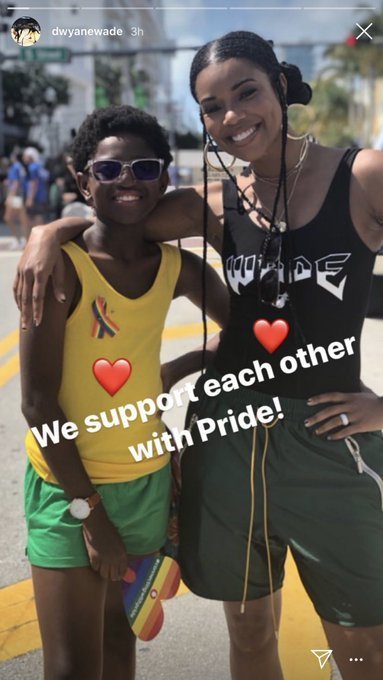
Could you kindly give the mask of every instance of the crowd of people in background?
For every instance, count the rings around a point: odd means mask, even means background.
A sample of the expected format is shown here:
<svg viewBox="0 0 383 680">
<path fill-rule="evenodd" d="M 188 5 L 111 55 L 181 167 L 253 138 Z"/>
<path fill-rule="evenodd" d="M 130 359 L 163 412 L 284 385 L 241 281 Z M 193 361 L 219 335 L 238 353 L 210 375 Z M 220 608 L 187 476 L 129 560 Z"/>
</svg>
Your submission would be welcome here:
<svg viewBox="0 0 383 680">
<path fill-rule="evenodd" d="M 70 156 L 67 152 L 55 158 L 43 160 L 37 148 L 30 146 L 23 150 L 14 149 L 9 157 L 0 157 L 0 222 L 4 222 L 12 237 L 9 248 L 13 250 L 23 249 L 33 226 L 46 223 L 61 216 L 73 216 L 86 217 L 92 212 L 86 204 L 77 186 Z"/>
</svg>

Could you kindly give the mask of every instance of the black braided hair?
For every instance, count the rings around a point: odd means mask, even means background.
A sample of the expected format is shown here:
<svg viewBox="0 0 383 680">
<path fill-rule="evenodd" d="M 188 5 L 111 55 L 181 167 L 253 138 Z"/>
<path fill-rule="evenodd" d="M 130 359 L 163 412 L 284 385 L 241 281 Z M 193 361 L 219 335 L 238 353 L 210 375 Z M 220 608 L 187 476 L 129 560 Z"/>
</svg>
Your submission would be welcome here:
<svg viewBox="0 0 383 680">
<path fill-rule="evenodd" d="M 282 111 L 282 125 L 281 164 L 280 179 L 283 189 L 283 201 L 287 235 L 288 257 L 288 276 L 287 280 L 290 285 L 289 289 L 290 305 L 294 321 L 295 336 L 298 345 L 298 338 L 304 344 L 306 344 L 305 336 L 297 316 L 295 302 L 294 277 L 293 272 L 293 262 L 294 252 L 288 214 L 287 181 L 286 153 L 288 126 L 287 99 L 279 82 L 277 84 L 277 91 Z M 276 201 L 279 199 L 276 195 Z M 277 205 L 274 202 L 274 207 Z"/>
<path fill-rule="evenodd" d="M 267 41 L 255 33 L 247 31 L 235 31 L 224 35 L 220 38 L 207 43 L 200 48 L 193 59 L 190 72 L 190 88 L 194 99 L 198 101 L 196 93 L 196 80 L 200 72 L 212 63 L 223 62 L 231 58 L 244 59 L 251 62 L 266 73 L 275 88 L 281 73 L 285 75 L 287 82 L 287 92 L 286 96 L 287 106 L 295 103 L 308 104 L 312 95 L 311 87 L 303 81 L 301 72 L 297 66 L 288 64 L 285 62 L 279 63 L 274 51 L 272 41 Z"/>
<path fill-rule="evenodd" d="M 289 258 L 289 268 L 288 279 L 293 285 L 293 248 L 288 215 L 287 182 L 286 156 L 288 125 L 287 107 L 293 103 L 308 104 L 312 95 L 311 87 L 303 81 L 301 72 L 298 67 L 285 62 L 279 63 L 274 51 L 272 41 L 267 41 L 258 35 L 248 31 L 235 31 L 227 34 L 202 46 L 196 54 L 192 62 L 190 73 L 190 88 L 194 99 L 198 102 L 196 91 L 196 81 L 199 73 L 212 63 L 223 62 L 231 58 L 244 59 L 253 63 L 267 74 L 279 100 L 282 112 L 281 157 L 279 177 L 276 194 L 273 205 L 270 231 L 275 228 L 275 222 L 278 203 L 282 192 L 285 219 L 288 236 Z M 204 240 L 203 255 L 204 260 L 203 273 L 205 277 L 207 250 L 207 237 L 208 201 L 207 163 L 204 157 L 203 172 L 204 186 L 203 221 L 203 236 Z M 215 152 L 222 168 L 237 188 L 238 196 L 238 211 L 241 215 L 244 211 L 243 200 L 247 198 L 239 188 L 235 177 L 226 167 L 215 147 Z M 203 280 L 203 307 L 202 311 L 204 327 L 203 370 L 205 359 L 206 337 L 205 283 Z M 304 336 L 297 319 L 294 301 L 294 295 L 291 289 L 290 294 L 290 303 L 297 331 L 304 341 Z M 286 95 L 283 91 L 280 80 L 281 73 L 285 76 L 287 84 Z M 211 141 L 203 124 L 204 146 L 207 140 Z M 262 268 L 262 259 L 258 267 Z M 266 249 L 264 246 L 263 257 Z"/>
<path fill-rule="evenodd" d="M 289 64 L 285 62 L 280 62 L 281 71 L 285 76 L 288 86 L 286 96 L 286 100 L 287 106 L 295 103 L 299 103 L 305 105 L 310 102 L 312 95 L 312 90 L 309 84 L 302 80 L 302 74 L 299 68 L 295 65 Z"/>
<path fill-rule="evenodd" d="M 203 344 L 201 370 L 201 374 L 205 371 L 206 357 L 207 333 L 206 300 L 206 278 L 207 256 L 207 236 L 208 214 L 208 172 L 206 160 L 204 154 L 203 167 L 203 183 L 204 187 L 203 210 L 203 254 L 202 277 L 202 310 L 203 332 Z M 206 129 L 203 123 L 203 144 L 205 148 L 208 138 Z"/>
</svg>

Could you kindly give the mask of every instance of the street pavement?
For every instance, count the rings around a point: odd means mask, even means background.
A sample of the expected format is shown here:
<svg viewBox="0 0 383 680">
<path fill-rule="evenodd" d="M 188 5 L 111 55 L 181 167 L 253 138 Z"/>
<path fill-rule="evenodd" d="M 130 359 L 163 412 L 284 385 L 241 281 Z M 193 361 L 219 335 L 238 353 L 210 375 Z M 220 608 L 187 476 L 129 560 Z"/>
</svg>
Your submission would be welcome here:
<svg viewBox="0 0 383 680">
<path fill-rule="evenodd" d="M 25 534 L 23 515 L 22 488 L 25 459 L 23 442 L 26 426 L 20 411 L 20 396 L 17 345 L 18 313 L 12 298 L 11 285 L 19 254 L 8 251 L 10 240 L 1 235 L 0 227 L 0 434 L 2 444 L 0 448 L 0 587 L 0 680 L 40 680 L 42 676 L 41 652 L 31 590 L 29 566 L 24 554 Z M 138 642 L 138 680 L 229 680 L 228 659 L 228 641 L 221 604 L 195 597 L 183 588 L 179 596 L 164 604 L 166 625 L 158 638 L 150 643 Z M 327 645 L 315 614 L 300 584 L 293 564 L 289 561 L 284 596 L 284 611 L 281 630 L 281 654 L 286 680 L 326 680 L 329 676 L 328 665 L 322 672 L 310 649 L 325 649 Z M 179 300 L 172 304 L 167 324 L 172 328 L 163 344 L 163 359 L 167 360 L 201 344 L 200 312 L 184 301 Z M 367 385 L 382 394 L 383 378 L 383 320 L 367 319 L 363 337 L 363 377 Z M 184 409 L 178 407 L 167 419 L 169 426 L 183 426 Z M 209 252 L 210 261 L 220 271 L 219 259 L 213 252 Z M 200 253 L 198 242 L 192 241 L 192 249 Z"/>
</svg>

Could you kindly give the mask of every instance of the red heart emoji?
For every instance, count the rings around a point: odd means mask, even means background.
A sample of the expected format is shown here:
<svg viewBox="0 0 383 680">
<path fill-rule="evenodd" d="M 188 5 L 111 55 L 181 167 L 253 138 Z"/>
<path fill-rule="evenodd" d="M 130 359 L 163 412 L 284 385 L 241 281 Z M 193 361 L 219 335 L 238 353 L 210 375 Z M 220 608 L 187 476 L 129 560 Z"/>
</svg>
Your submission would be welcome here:
<svg viewBox="0 0 383 680">
<path fill-rule="evenodd" d="M 253 328 L 254 335 L 260 343 L 269 353 L 273 353 L 285 340 L 290 330 L 289 325 L 284 319 L 277 319 L 271 323 L 265 319 L 259 319 L 254 323 Z"/>
<path fill-rule="evenodd" d="M 102 387 L 113 397 L 127 381 L 131 375 L 132 367 L 129 361 L 122 358 L 117 360 L 113 363 L 106 359 L 100 358 L 93 363 L 93 372 L 95 377 Z"/>
</svg>

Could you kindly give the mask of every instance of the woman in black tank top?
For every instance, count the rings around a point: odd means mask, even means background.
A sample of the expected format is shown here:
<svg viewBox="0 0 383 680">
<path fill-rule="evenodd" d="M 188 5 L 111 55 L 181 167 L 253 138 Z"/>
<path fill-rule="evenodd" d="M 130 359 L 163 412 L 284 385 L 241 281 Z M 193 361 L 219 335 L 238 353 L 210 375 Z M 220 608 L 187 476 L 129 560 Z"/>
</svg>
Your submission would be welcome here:
<svg viewBox="0 0 383 680">
<path fill-rule="evenodd" d="M 281 680 L 283 676 L 277 652 L 280 597 L 287 546 L 298 565 L 300 576 L 320 618 L 344 680 L 379 680 L 383 674 L 383 399 L 362 389 L 360 378 L 360 339 L 375 254 L 383 243 L 383 162 L 381 152 L 332 149 L 313 144 L 307 136 L 295 137 L 288 128 L 287 107 L 294 103 L 308 104 L 312 92 L 296 67 L 279 63 L 270 44 L 258 36 L 244 31 L 231 33 L 200 48 L 193 61 L 190 80 L 192 93 L 199 105 L 207 142 L 247 163 L 247 170 L 235 179 L 217 154 L 216 165 L 222 165 L 227 179 L 208 186 L 206 162 L 204 186 L 173 192 L 165 196 L 147 224 L 148 239 L 161 240 L 200 235 L 203 208 L 203 234 L 222 255 L 225 276 L 231 298 L 231 313 L 213 364 L 197 384 L 198 404 L 192 403 L 187 418 L 192 432 L 183 460 L 183 485 L 181 505 L 181 562 L 184 580 L 196 594 L 224 601 L 231 642 L 232 680 Z M 32 246 L 27 251 L 19 271 L 38 269 L 45 260 L 48 271 L 57 253 L 57 235 L 52 229 L 31 238 L 39 247 L 38 257 L 31 258 Z M 59 240 L 66 241 L 87 224 L 59 223 Z M 23 278 L 16 280 L 16 298 L 21 299 Z M 267 407 L 272 419 L 262 420 L 259 415 Z M 349 663 L 355 655 L 364 659 L 363 664 Z M 36 317 L 40 319 L 42 304 L 36 302 Z"/>
<path fill-rule="evenodd" d="M 383 561 L 380 557 L 376 584 L 368 563 L 376 558 L 383 533 L 383 402 L 376 395 L 360 391 L 360 337 L 367 304 L 375 252 L 383 240 L 383 202 L 363 187 L 375 206 L 369 219 L 354 210 L 355 198 L 351 197 L 352 167 L 359 150 L 322 150 L 305 138 L 288 134 L 287 106 L 293 103 L 309 103 L 311 91 L 296 67 L 278 63 L 271 46 L 253 33 L 235 32 L 200 48 L 191 67 L 191 92 L 200 105 L 205 137 L 227 177 L 222 186 L 223 219 L 222 260 L 231 298 L 230 320 L 222 335 L 213 366 L 199 383 L 201 407 L 192 409 L 196 443 L 189 448 L 183 462 L 183 497 L 181 507 L 181 561 L 185 580 L 199 595 L 223 598 L 231 641 L 232 680 L 279 679 L 283 677 L 276 651 L 280 596 L 286 545 L 290 547 L 305 586 L 320 617 L 344 679 L 379 678 L 383 672 Z M 354 533 L 342 530 L 352 496 L 349 486 L 350 461 L 356 477 L 364 472 L 364 482 L 375 481 L 375 501 L 381 500 L 370 515 L 362 511 L 363 486 L 356 490 L 357 498 L 349 518 L 355 532 L 367 537 L 368 550 L 359 561 L 354 555 L 352 576 L 348 562 Z M 281 427 L 278 417 L 258 436 L 259 422 L 251 437 L 239 439 L 249 408 L 268 403 L 268 395 L 279 395 L 286 420 Z M 217 148 L 250 163 L 244 173 L 236 179 L 222 161 Z M 368 650 L 369 645 L 376 653 L 362 669 L 350 668 L 349 659 L 353 648 Z M 374 186 L 383 186 L 377 170 L 383 171 L 382 157 L 369 152 Z M 328 518 L 342 517 L 332 538 L 327 537 L 326 505 L 333 508 Z M 355 594 L 358 578 L 366 577 L 363 593 L 368 610 Z M 206 417 L 219 425 L 219 437 L 207 435 Z M 246 506 L 251 519 L 246 539 L 238 540 L 238 533 L 247 531 L 242 507 Z M 334 460 L 345 465 L 334 492 Z M 244 569 L 244 587 L 240 606 L 240 576 L 233 552 Z M 236 377 L 235 392 L 224 394 L 231 375 Z M 255 456 L 257 437 L 264 446 L 259 465 Z M 268 589 L 261 564 L 268 564 Z M 370 435 L 353 434 L 378 430 L 372 443 Z M 368 613 L 373 606 L 381 610 L 375 618 Z M 205 202 L 208 196 L 205 152 Z M 209 233 L 205 209 L 204 236 Z M 312 504 L 318 508 L 309 522 Z M 245 488 L 250 476 L 251 493 Z M 341 562 L 343 549 L 349 557 Z M 257 513 L 263 515 L 260 529 Z"/>
</svg>

